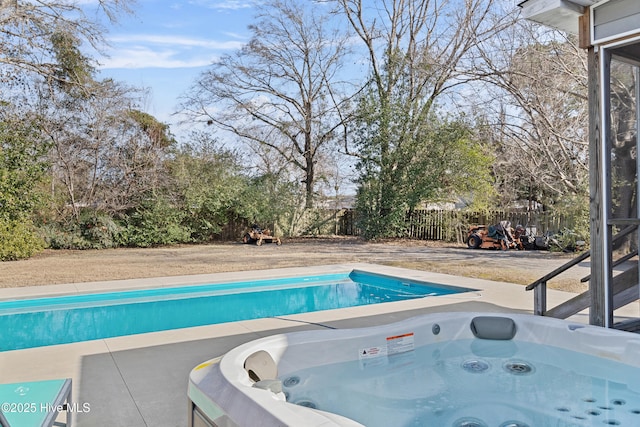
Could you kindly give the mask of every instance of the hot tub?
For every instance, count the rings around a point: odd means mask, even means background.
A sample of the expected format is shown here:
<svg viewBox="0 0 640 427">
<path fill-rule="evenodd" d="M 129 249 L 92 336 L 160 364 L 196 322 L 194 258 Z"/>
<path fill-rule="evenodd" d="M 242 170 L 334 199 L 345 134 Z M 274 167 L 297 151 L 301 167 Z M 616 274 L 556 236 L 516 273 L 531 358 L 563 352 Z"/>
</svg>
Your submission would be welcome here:
<svg viewBox="0 0 640 427">
<path fill-rule="evenodd" d="M 510 427 L 640 425 L 640 337 L 633 334 L 536 316 L 477 313 L 437 313 L 377 327 L 343 330 L 322 330 L 275 335 L 247 343 L 218 358 L 203 363 L 192 370 L 189 380 L 189 425 L 226 427 L 291 426 L 299 427 L 364 426 Z"/>
</svg>

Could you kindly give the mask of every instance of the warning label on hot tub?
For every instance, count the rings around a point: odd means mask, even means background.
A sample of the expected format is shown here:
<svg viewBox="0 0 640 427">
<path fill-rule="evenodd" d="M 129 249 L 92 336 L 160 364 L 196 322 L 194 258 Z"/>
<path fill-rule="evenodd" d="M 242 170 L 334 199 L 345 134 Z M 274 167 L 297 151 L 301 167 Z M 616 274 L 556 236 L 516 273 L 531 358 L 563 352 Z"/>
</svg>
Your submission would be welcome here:
<svg viewBox="0 0 640 427">
<path fill-rule="evenodd" d="M 387 355 L 387 349 L 384 347 L 367 347 L 369 348 L 360 349 L 359 352 L 359 356 L 360 360 L 376 358 Z"/>
<path fill-rule="evenodd" d="M 408 333 L 400 335 L 388 337 L 386 338 L 387 344 L 387 354 L 390 355 L 412 351 L 414 350 L 414 333 Z"/>
<path fill-rule="evenodd" d="M 391 336 L 386 338 L 386 345 L 380 346 L 375 346 L 359 349 L 359 359 L 362 361 L 367 360 L 378 359 L 386 356 L 414 351 L 414 333 L 407 333 L 401 335 Z"/>
</svg>

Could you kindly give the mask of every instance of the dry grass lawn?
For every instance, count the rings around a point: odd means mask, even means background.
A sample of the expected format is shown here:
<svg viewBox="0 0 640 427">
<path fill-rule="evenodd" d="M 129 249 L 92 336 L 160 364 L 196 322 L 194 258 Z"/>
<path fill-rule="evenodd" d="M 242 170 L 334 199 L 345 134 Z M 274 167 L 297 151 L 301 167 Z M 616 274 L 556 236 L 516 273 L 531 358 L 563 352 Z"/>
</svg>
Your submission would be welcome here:
<svg viewBox="0 0 640 427">
<path fill-rule="evenodd" d="M 309 238 L 284 241 L 282 245 L 268 244 L 261 246 L 232 243 L 201 245 L 186 245 L 145 249 L 131 248 L 80 251 L 64 250 L 47 250 L 27 260 L 0 263 L 0 287 L 12 287 L 170 276 L 303 266 L 366 262 L 507 282 L 523 285 L 529 284 L 569 260 L 571 255 L 534 251 L 513 251 L 471 250 L 462 245 L 446 244 L 435 242 L 415 241 L 366 242 L 356 238 Z M 583 266 L 576 271 L 564 274 L 550 283 L 550 287 L 576 292 L 586 289 L 586 285 L 580 283 L 579 278 L 588 274 L 588 266 Z"/>
</svg>

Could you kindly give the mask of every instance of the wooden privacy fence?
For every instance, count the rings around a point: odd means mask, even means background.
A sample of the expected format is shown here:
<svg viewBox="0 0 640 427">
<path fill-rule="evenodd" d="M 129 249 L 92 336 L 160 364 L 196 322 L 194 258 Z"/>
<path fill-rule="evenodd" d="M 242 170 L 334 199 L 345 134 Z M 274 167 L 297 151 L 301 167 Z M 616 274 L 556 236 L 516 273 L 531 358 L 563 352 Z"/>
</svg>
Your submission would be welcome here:
<svg viewBox="0 0 640 427">
<path fill-rule="evenodd" d="M 525 226 L 530 233 L 536 235 L 542 235 L 548 232 L 556 232 L 566 228 L 571 229 L 574 225 L 564 216 L 553 213 L 510 210 L 497 210 L 485 212 L 448 210 L 415 210 L 406 214 L 406 238 L 425 240 L 439 240 L 463 242 L 467 234 L 468 226 L 477 224 L 492 225 L 504 220 L 510 221 L 513 227 L 519 224 Z M 301 220 L 300 230 L 302 235 L 339 235 L 356 236 L 360 234 L 357 224 L 357 213 L 354 209 L 331 210 L 320 210 L 316 209 L 308 212 Z"/>
<path fill-rule="evenodd" d="M 536 235 L 542 235 L 548 232 L 557 232 L 565 228 L 572 229 L 573 225 L 566 217 L 553 213 L 541 212 L 498 210 L 483 212 L 448 210 L 415 210 L 407 213 L 406 218 L 405 237 L 411 239 L 448 241 L 461 243 L 465 240 L 469 226 L 481 224 L 492 225 L 504 220 L 509 220 L 514 228 L 518 224 L 525 226 L 530 233 Z M 306 211 L 294 221 L 287 220 L 283 221 L 288 224 L 295 222 L 295 226 L 286 227 L 281 224 L 259 224 L 264 227 L 275 227 L 276 234 L 288 236 L 313 235 L 325 235 L 358 236 L 362 231 L 358 228 L 357 211 L 350 209 L 314 209 Z M 216 236 L 216 240 L 239 240 L 244 232 L 250 224 L 246 224 L 241 219 L 225 225 L 220 233 Z"/>
<path fill-rule="evenodd" d="M 503 220 L 511 221 L 512 226 L 521 225 L 527 228 L 528 232 L 535 235 L 543 235 L 548 232 L 556 232 L 574 226 L 565 216 L 547 212 L 495 210 L 486 212 L 443 210 L 417 210 L 407 214 L 407 237 L 416 239 L 429 240 L 439 240 L 463 242 L 466 236 L 470 225 L 491 225 L 496 224 Z"/>
</svg>

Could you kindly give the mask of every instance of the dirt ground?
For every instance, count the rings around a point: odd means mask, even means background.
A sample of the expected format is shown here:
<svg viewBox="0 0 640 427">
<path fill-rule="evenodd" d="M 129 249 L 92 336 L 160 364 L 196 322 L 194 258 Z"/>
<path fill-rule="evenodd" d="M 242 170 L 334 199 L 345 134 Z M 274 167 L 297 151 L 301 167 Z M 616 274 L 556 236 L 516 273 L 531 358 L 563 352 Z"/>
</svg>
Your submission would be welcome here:
<svg viewBox="0 0 640 427">
<path fill-rule="evenodd" d="M 122 248 L 118 249 L 77 251 L 65 250 L 47 250 L 27 260 L 0 263 L 0 287 L 13 287 L 169 276 L 265 269 L 360 262 L 381 264 L 527 285 L 570 260 L 573 255 L 534 251 L 512 251 L 472 250 L 460 245 L 423 241 L 366 242 L 357 238 L 309 238 L 284 241 L 282 245 L 268 244 L 260 246 L 237 243 L 202 245 L 188 245 L 143 249 Z M 579 293 L 587 288 L 579 279 L 589 274 L 588 263 L 565 273 L 549 283 L 551 287 Z"/>
</svg>

